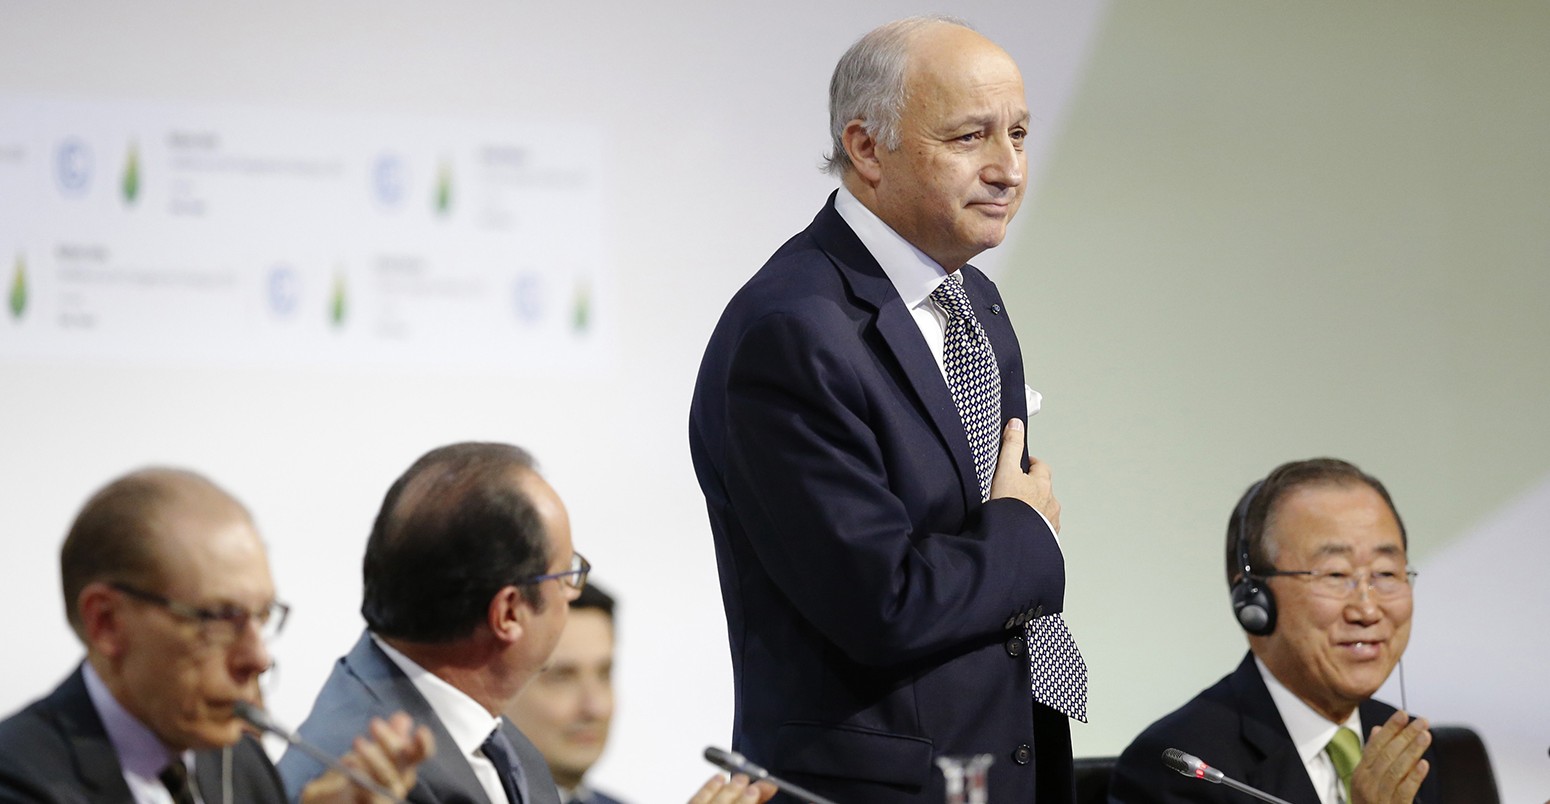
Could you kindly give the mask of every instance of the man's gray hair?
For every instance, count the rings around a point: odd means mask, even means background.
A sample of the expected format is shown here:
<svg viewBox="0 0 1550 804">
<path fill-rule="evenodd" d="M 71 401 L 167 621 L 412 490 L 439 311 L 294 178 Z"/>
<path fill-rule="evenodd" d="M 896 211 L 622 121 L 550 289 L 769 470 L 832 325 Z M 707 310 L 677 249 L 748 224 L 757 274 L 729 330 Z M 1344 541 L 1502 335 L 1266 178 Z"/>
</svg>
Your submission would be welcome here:
<svg viewBox="0 0 1550 804">
<path fill-rule="evenodd" d="M 948 24 L 974 30 L 966 21 L 947 15 L 921 15 L 890 22 L 867 33 L 852 45 L 837 63 L 830 85 L 831 153 L 825 157 L 823 170 L 834 175 L 842 175 L 853 166 L 844 146 L 843 133 L 850 121 L 860 119 L 867 133 L 888 150 L 897 150 L 901 141 L 899 124 L 906 97 L 906 75 L 908 64 L 908 47 L 915 33 L 926 27 L 939 24 Z"/>
</svg>

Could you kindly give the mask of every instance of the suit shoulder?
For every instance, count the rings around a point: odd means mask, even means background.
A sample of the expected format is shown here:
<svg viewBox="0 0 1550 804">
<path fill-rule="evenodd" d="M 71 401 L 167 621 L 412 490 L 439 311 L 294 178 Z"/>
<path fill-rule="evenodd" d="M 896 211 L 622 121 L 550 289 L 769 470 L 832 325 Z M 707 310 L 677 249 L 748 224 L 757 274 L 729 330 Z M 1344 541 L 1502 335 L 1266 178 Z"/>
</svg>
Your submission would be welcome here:
<svg viewBox="0 0 1550 804">
<path fill-rule="evenodd" d="M 1122 755 L 1122 761 L 1136 759 L 1147 762 L 1160 762 L 1160 753 L 1166 747 L 1176 747 L 1188 752 L 1199 736 L 1236 732 L 1241 715 L 1234 704 L 1229 677 L 1225 677 L 1183 705 L 1153 722 L 1136 737 Z"/>
<path fill-rule="evenodd" d="M 19 756 L 43 756 L 64 751 L 68 745 L 68 736 L 63 732 L 57 713 L 48 699 L 40 699 L 0 722 L 0 762 Z"/>
<path fill-rule="evenodd" d="M 69 740 L 45 699 L 36 702 L 0 722 L 0 801 L 56 801 L 60 783 L 76 777 Z"/>
</svg>

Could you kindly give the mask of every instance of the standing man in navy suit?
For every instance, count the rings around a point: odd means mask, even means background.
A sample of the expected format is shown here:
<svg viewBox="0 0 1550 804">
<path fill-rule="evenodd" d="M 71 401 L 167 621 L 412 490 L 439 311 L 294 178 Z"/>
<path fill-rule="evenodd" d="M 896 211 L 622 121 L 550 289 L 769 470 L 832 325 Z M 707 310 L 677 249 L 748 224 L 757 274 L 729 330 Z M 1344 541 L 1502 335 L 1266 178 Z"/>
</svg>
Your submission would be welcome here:
<svg viewBox="0 0 1550 804">
<path fill-rule="evenodd" d="M 1060 620 L 1066 577 L 1057 535 L 1059 510 L 1046 465 L 1025 456 L 1027 393 L 1019 344 L 996 287 L 967 261 L 1000 243 L 1024 195 L 1028 112 L 1020 71 L 1005 51 L 957 20 L 930 17 L 892 22 L 864 36 L 840 59 L 831 84 L 832 151 L 828 167 L 843 183 L 807 229 L 789 240 L 730 302 L 706 349 L 690 415 L 691 452 L 710 515 L 730 636 L 736 699 L 733 748 L 781 776 L 838 801 L 940 802 L 945 792 L 939 757 L 990 754 L 989 793 L 994 801 L 1063 802 L 1074 798 L 1068 715 L 1085 718 L 1085 670 Z"/>
</svg>

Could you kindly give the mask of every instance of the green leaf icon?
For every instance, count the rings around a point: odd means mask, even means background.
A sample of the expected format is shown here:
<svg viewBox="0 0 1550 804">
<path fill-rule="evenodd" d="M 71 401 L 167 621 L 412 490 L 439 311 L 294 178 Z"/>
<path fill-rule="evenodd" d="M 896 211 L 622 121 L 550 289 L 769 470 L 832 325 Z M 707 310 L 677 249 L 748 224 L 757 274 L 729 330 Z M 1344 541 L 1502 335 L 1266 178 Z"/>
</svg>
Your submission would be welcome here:
<svg viewBox="0 0 1550 804">
<path fill-rule="evenodd" d="M 450 211 L 453 193 L 451 168 L 449 162 L 443 161 L 439 168 L 434 201 L 434 209 L 438 214 L 445 215 Z"/>
<path fill-rule="evenodd" d="M 590 286 L 585 280 L 578 281 L 572 314 L 572 328 L 577 332 L 584 332 L 588 329 L 590 321 Z"/>
<path fill-rule="evenodd" d="M 136 202 L 140 188 L 139 162 L 137 145 L 131 141 L 127 157 L 127 161 L 123 177 L 122 188 L 123 196 L 126 204 L 132 205 Z"/>
<path fill-rule="evenodd" d="M 14 277 L 11 286 L 9 297 L 9 308 L 13 317 L 19 320 L 23 315 L 26 309 L 28 300 L 28 292 L 25 261 L 23 257 L 18 255 L 15 265 Z"/>
<path fill-rule="evenodd" d="M 342 327 L 346 319 L 348 308 L 346 283 L 343 273 L 336 273 L 330 304 L 329 315 L 331 324 L 337 328 Z"/>
</svg>

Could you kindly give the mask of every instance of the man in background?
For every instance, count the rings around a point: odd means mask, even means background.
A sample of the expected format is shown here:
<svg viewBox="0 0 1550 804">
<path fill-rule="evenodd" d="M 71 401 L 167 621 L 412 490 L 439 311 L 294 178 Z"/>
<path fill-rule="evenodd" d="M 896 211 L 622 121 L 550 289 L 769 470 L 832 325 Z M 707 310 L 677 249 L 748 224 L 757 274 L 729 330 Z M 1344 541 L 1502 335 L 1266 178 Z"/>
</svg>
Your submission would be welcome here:
<svg viewBox="0 0 1550 804">
<path fill-rule="evenodd" d="M 506 710 L 513 723 L 529 738 L 543 755 L 566 804 L 620 804 L 615 798 L 586 786 L 585 775 L 598 760 L 605 748 L 614 710 L 613 672 L 615 635 L 614 598 L 591 581 L 571 603 L 567 624 L 547 665 Z"/>
<path fill-rule="evenodd" d="M 891 23 L 866 34 L 841 57 L 830 84 L 831 170 L 842 183 L 807 229 L 784 244 L 729 303 L 705 351 L 690 413 L 690 446 L 713 529 L 736 686 L 733 750 L 818 794 L 841 801 L 939 803 L 945 794 L 938 758 L 988 755 L 991 800 L 1058 802 L 1074 799 L 1069 717 L 1086 720 L 1086 668 L 1062 619 L 1066 573 L 1058 541 L 1059 508 L 1046 465 L 1025 458 L 1028 393 L 1018 340 L 995 285 L 968 261 L 1002 241 L 1025 193 L 1029 113 L 1021 75 L 1008 53 L 960 21 L 924 16 Z"/>
<path fill-rule="evenodd" d="M 278 776 L 258 741 L 245 733 L 236 705 L 257 702 L 259 677 L 272 664 L 265 642 L 282 628 L 288 609 L 276 600 L 266 552 L 248 512 L 235 498 L 204 477 L 184 470 L 155 468 L 134 472 L 111 482 L 89 500 L 75 520 L 61 550 L 61 576 L 68 622 L 86 647 L 86 661 L 51 694 L 0 723 L 0 800 L 36 802 L 120 802 L 192 804 L 196 796 L 206 804 L 286 801 Z M 350 741 L 339 747 L 345 762 L 401 797 L 414 784 L 414 767 L 434 750 L 429 732 L 390 710 L 382 718 L 356 723 Z M 370 795 L 332 771 L 298 793 L 305 802 L 369 801 Z M 353 739 L 364 730 L 372 739 Z"/>
<path fill-rule="evenodd" d="M 1234 672 L 1143 732 L 1120 756 L 1109 788 L 1112 802 L 1238 802 L 1244 794 L 1182 775 L 1164 765 L 1160 755 L 1170 747 L 1192 754 L 1235 780 L 1298 804 L 1439 801 L 1426 722 L 1372 698 L 1403 656 L 1410 632 L 1413 602 L 1406 530 L 1384 484 L 1346 461 L 1322 458 L 1283 464 L 1247 490 L 1229 518 L 1226 541 L 1226 576 L 1236 617 L 1248 635 L 1249 652 Z"/>
<path fill-rule="evenodd" d="M 501 714 L 546 663 L 565 626 L 569 602 L 584 588 L 590 565 L 573 549 L 567 510 L 524 450 L 501 443 L 459 443 L 429 451 L 388 489 L 365 550 L 362 612 L 368 628 L 351 651 L 340 659 L 299 730 L 302 737 L 332 752 L 345 748 L 355 730 L 384 712 L 401 709 L 430 727 L 441 750 L 420 769 L 413 797 L 417 800 L 559 804 L 556 788 L 541 754 Z M 283 757 L 279 767 L 288 791 L 297 792 L 323 768 L 293 748 Z"/>
</svg>

